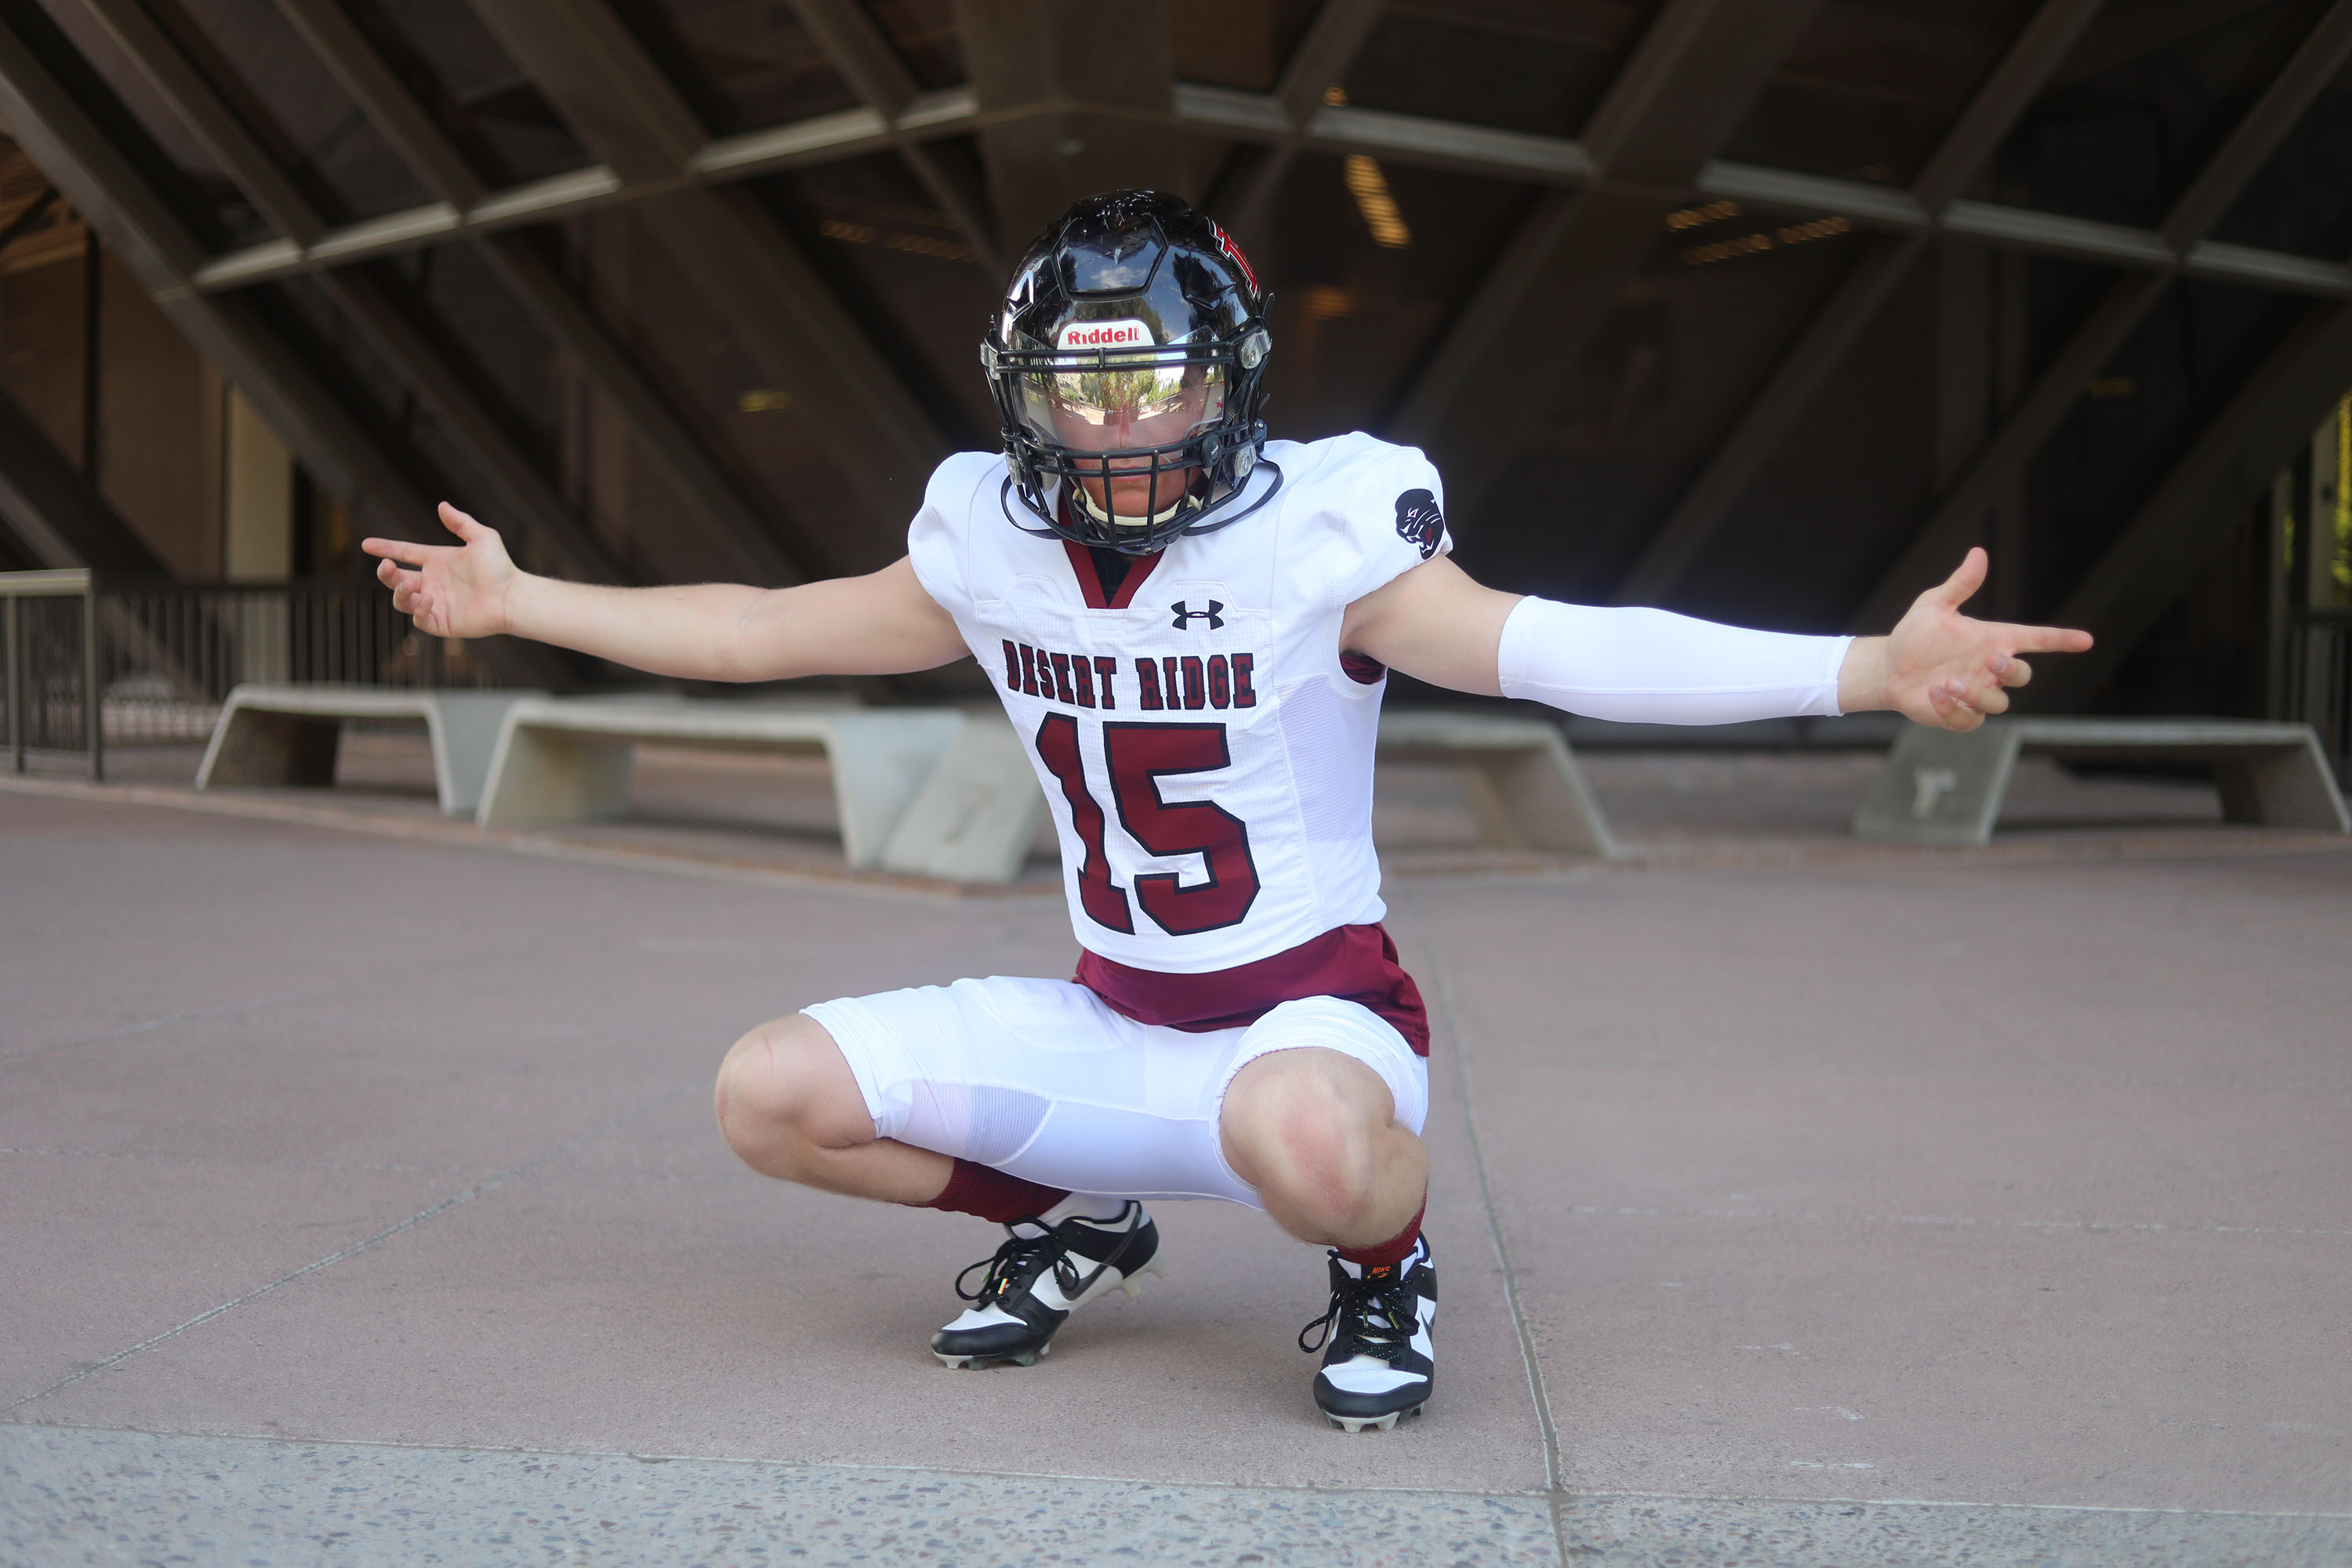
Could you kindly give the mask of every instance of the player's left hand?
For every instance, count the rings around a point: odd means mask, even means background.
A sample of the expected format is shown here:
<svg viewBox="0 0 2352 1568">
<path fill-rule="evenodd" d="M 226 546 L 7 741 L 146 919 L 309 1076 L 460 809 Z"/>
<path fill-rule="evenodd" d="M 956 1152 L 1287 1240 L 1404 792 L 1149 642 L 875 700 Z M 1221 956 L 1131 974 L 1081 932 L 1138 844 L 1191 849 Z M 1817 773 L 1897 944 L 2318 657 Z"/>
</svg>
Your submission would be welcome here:
<svg viewBox="0 0 2352 1568">
<path fill-rule="evenodd" d="M 1949 579 L 1920 595 L 1891 633 L 1883 637 L 1856 639 L 1841 671 L 1841 705 L 1847 712 L 1870 708 L 1892 708 L 1917 722 L 1954 731 L 1969 731 L 2010 707 L 2009 690 L 2025 685 L 2032 673 L 2021 653 L 2084 652 L 2093 645 L 2091 635 L 2081 630 L 1980 621 L 1962 615 L 1959 608 L 1983 585 L 1990 561 L 1985 550 L 1973 547 Z"/>
</svg>

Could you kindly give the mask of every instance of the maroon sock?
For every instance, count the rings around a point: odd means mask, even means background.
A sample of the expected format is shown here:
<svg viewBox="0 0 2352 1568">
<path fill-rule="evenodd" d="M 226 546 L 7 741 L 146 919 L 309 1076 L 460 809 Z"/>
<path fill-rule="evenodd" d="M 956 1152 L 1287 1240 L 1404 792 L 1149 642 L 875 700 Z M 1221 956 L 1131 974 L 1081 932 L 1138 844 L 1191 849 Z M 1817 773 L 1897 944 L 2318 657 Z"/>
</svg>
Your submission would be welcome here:
<svg viewBox="0 0 2352 1568">
<path fill-rule="evenodd" d="M 1049 1188 L 963 1159 L 955 1159 L 949 1182 L 940 1195 L 925 1204 L 910 1205 L 972 1215 L 1001 1225 L 1041 1215 L 1068 1195 L 1067 1190 Z"/>
<path fill-rule="evenodd" d="M 1426 1205 L 1425 1197 L 1423 1204 L 1412 1218 L 1397 1236 L 1385 1242 L 1364 1247 L 1339 1247 L 1336 1249 L 1339 1258 L 1365 1268 L 1385 1268 L 1397 1264 L 1412 1251 L 1419 1238 Z"/>
</svg>

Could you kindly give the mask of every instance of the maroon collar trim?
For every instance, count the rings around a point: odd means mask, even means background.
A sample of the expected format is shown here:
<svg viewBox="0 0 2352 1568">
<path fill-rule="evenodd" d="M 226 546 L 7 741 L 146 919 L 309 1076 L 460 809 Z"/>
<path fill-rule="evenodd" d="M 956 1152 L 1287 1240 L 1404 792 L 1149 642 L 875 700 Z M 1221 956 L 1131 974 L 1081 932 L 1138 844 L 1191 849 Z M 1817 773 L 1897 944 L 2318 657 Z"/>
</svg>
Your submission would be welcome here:
<svg viewBox="0 0 2352 1568">
<path fill-rule="evenodd" d="M 1062 542 L 1087 608 L 1122 610 L 1129 608 L 1140 587 L 1155 568 L 1162 553 L 1130 558 L 1132 563 L 1116 595 L 1106 595 L 1091 553 L 1087 548 L 1066 539 Z"/>
</svg>

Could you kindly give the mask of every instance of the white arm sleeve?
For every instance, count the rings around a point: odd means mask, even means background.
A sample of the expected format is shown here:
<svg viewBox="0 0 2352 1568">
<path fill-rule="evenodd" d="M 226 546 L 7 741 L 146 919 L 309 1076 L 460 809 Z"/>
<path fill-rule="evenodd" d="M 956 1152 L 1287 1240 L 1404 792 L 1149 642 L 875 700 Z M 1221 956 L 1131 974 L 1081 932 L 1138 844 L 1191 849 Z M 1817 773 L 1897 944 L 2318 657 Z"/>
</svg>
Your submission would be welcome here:
<svg viewBox="0 0 2352 1568">
<path fill-rule="evenodd" d="M 1518 604 L 1505 622 L 1498 658 L 1501 691 L 1588 717 L 1622 721 L 1697 725 L 1802 715 L 1837 716 L 1839 671 L 1852 637 L 1799 636 L 1732 627 L 1654 609 L 1583 607 L 1528 596 Z"/>
</svg>

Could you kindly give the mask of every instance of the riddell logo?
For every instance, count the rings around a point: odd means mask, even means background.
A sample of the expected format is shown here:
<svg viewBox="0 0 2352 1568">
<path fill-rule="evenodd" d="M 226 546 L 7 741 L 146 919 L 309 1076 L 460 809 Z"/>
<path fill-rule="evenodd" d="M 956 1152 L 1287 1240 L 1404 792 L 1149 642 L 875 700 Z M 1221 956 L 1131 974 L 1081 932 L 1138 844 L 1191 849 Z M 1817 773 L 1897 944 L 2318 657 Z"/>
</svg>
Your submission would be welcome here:
<svg viewBox="0 0 2352 1568">
<path fill-rule="evenodd" d="M 1147 324 L 1134 319 L 1105 321 L 1070 323 L 1062 328 L 1056 346 L 1059 350 L 1153 346 L 1154 340 Z"/>
</svg>

